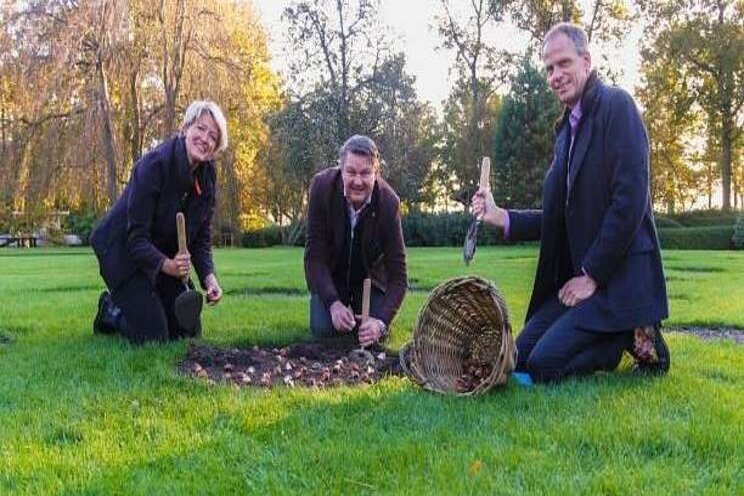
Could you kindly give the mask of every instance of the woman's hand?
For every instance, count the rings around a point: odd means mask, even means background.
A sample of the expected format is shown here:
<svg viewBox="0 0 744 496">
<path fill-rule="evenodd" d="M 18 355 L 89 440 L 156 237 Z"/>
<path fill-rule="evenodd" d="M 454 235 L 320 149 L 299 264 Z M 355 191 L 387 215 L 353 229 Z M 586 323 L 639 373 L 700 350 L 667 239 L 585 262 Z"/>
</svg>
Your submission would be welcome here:
<svg viewBox="0 0 744 496">
<path fill-rule="evenodd" d="M 191 271 L 190 254 L 188 253 L 180 253 L 171 259 L 166 259 L 161 267 L 161 271 L 167 275 L 184 280 L 190 276 Z"/>
<path fill-rule="evenodd" d="M 207 304 L 211 305 L 215 305 L 222 299 L 223 292 L 217 280 L 217 279 L 214 273 L 208 275 L 205 279 L 205 283 Z"/>
</svg>

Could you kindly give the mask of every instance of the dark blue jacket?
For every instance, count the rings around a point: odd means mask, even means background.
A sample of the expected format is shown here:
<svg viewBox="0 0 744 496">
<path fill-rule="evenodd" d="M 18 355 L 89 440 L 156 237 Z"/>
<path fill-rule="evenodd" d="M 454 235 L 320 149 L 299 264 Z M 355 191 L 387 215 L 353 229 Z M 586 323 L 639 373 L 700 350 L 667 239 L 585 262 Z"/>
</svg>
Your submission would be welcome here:
<svg viewBox="0 0 744 496">
<path fill-rule="evenodd" d="M 566 186 L 566 171 L 570 141 L 570 129 L 567 111 L 558 126 L 553 161 L 544 179 L 542 211 L 509 211 L 510 240 L 540 240 L 540 253 L 533 291 L 527 315 L 528 320 L 547 299 L 556 293 L 562 284 L 559 267 L 559 255 L 567 242 L 574 275 L 580 275 L 583 270 L 599 284 L 596 293 L 576 307 L 578 325 L 588 329 L 604 331 L 619 331 L 660 321 L 668 316 L 667 297 L 659 244 L 653 217 L 649 188 L 649 151 L 647 134 L 632 96 L 618 88 L 605 86 L 592 73 L 582 98 L 582 116 L 576 136 L 568 181 Z"/>
<path fill-rule="evenodd" d="M 212 162 L 201 164 L 192 175 L 189 171 L 185 142 L 182 137 L 175 137 L 164 142 L 138 160 L 134 167 L 130 180 L 122 194 L 91 235 L 91 244 L 99 261 L 100 272 L 110 290 L 114 290 L 138 272 L 142 272 L 154 283 L 166 258 L 171 258 L 177 253 L 176 213 L 182 210 L 186 219 L 188 247 L 193 265 L 203 287 L 205 277 L 213 272 L 210 225 L 215 203 L 215 168 Z M 197 193 L 193 177 L 198 179 L 201 194 Z"/>
</svg>

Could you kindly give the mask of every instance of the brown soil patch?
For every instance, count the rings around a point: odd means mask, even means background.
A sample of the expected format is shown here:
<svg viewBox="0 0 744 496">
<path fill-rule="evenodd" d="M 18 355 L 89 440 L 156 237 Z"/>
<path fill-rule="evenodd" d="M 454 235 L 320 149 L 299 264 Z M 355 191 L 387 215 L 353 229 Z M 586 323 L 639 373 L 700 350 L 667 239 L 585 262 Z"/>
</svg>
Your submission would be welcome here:
<svg viewBox="0 0 744 496">
<path fill-rule="evenodd" d="M 353 351 L 355 347 L 344 344 L 317 342 L 309 342 L 280 347 L 264 347 L 254 346 L 248 349 L 223 349 L 201 344 L 190 346 L 186 358 L 177 366 L 181 373 L 212 382 L 221 381 L 243 386 L 267 388 L 300 386 L 316 388 L 373 383 L 388 375 L 404 375 L 395 352 L 379 348 L 363 356 Z"/>
</svg>

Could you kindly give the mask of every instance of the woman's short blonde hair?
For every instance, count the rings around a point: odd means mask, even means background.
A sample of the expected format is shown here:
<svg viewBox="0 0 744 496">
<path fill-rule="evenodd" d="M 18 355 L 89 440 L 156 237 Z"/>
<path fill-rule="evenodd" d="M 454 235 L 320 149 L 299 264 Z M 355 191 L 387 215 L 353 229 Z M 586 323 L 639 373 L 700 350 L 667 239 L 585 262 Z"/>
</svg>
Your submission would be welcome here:
<svg viewBox="0 0 744 496">
<path fill-rule="evenodd" d="M 223 151 L 228 147 L 228 139 L 227 124 L 224 115 L 218 105 L 211 101 L 197 101 L 192 102 L 187 109 L 183 119 L 182 132 L 187 129 L 200 117 L 205 113 L 212 117 L 218 127 L 220 136 L 216 149 L 217 153 Z"/>
</svg>

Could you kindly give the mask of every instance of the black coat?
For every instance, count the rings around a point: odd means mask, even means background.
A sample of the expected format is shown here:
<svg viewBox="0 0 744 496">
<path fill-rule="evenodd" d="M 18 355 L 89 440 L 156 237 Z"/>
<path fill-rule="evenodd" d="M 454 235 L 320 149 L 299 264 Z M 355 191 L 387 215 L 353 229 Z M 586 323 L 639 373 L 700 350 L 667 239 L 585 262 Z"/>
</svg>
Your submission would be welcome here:
<svg viewBox="0 0 744 496">
<path fill-rule="evenodd" d="M 188 246 L 192 262 L 203 288 L 205 277 L 214 271 L 211 248 L 211 223 L 215 202 L 215 168 L 212 162 L 201 164 L 192 175 L 189 170 L 184 137 L 175 137 L 164 142 L 141 158 L 135 165 L 130 180 L 122 194 L 91 235 L 91 244 L 99 261 L 100 272 L 110 290 L 114 290 L 140 270 L 154 283 L 166 258 L 172 258 L 177 253 L 176 213 L 180 211 L 185 214 Z M 197 194 L 194 178 L 198 180 L 201 194 Z"/>
<path fill-rule="evenodd" d="M 560 289 L 559 256 L 567 238 L 574 274 L 579 275 L 584 270 L 599 284 L 596 294 L 576 306 L 578 326 L 601 331 L 619 331 L 660 321 L 668 316 L 668 305 L 659 244 L 653 217 L 649 188 L 649 151 L 647 134 L 636 106 L 630 95 L 618 88 L 605 86 L 592 74 L 582 98 L 582 117 L 577 132 L 567 187 L 566 171 L 570 141 L 570 130 L 567 111 L 558 127 L 553 160 L 544 180 L 542 211 L 509 211 L 509 238 L 516 240 L 540 239 L 540 256 L 527 318 L 531 317 L 545 301 Z M 564 225 L 566 238 L 561 237 Z"/>
</svg>

